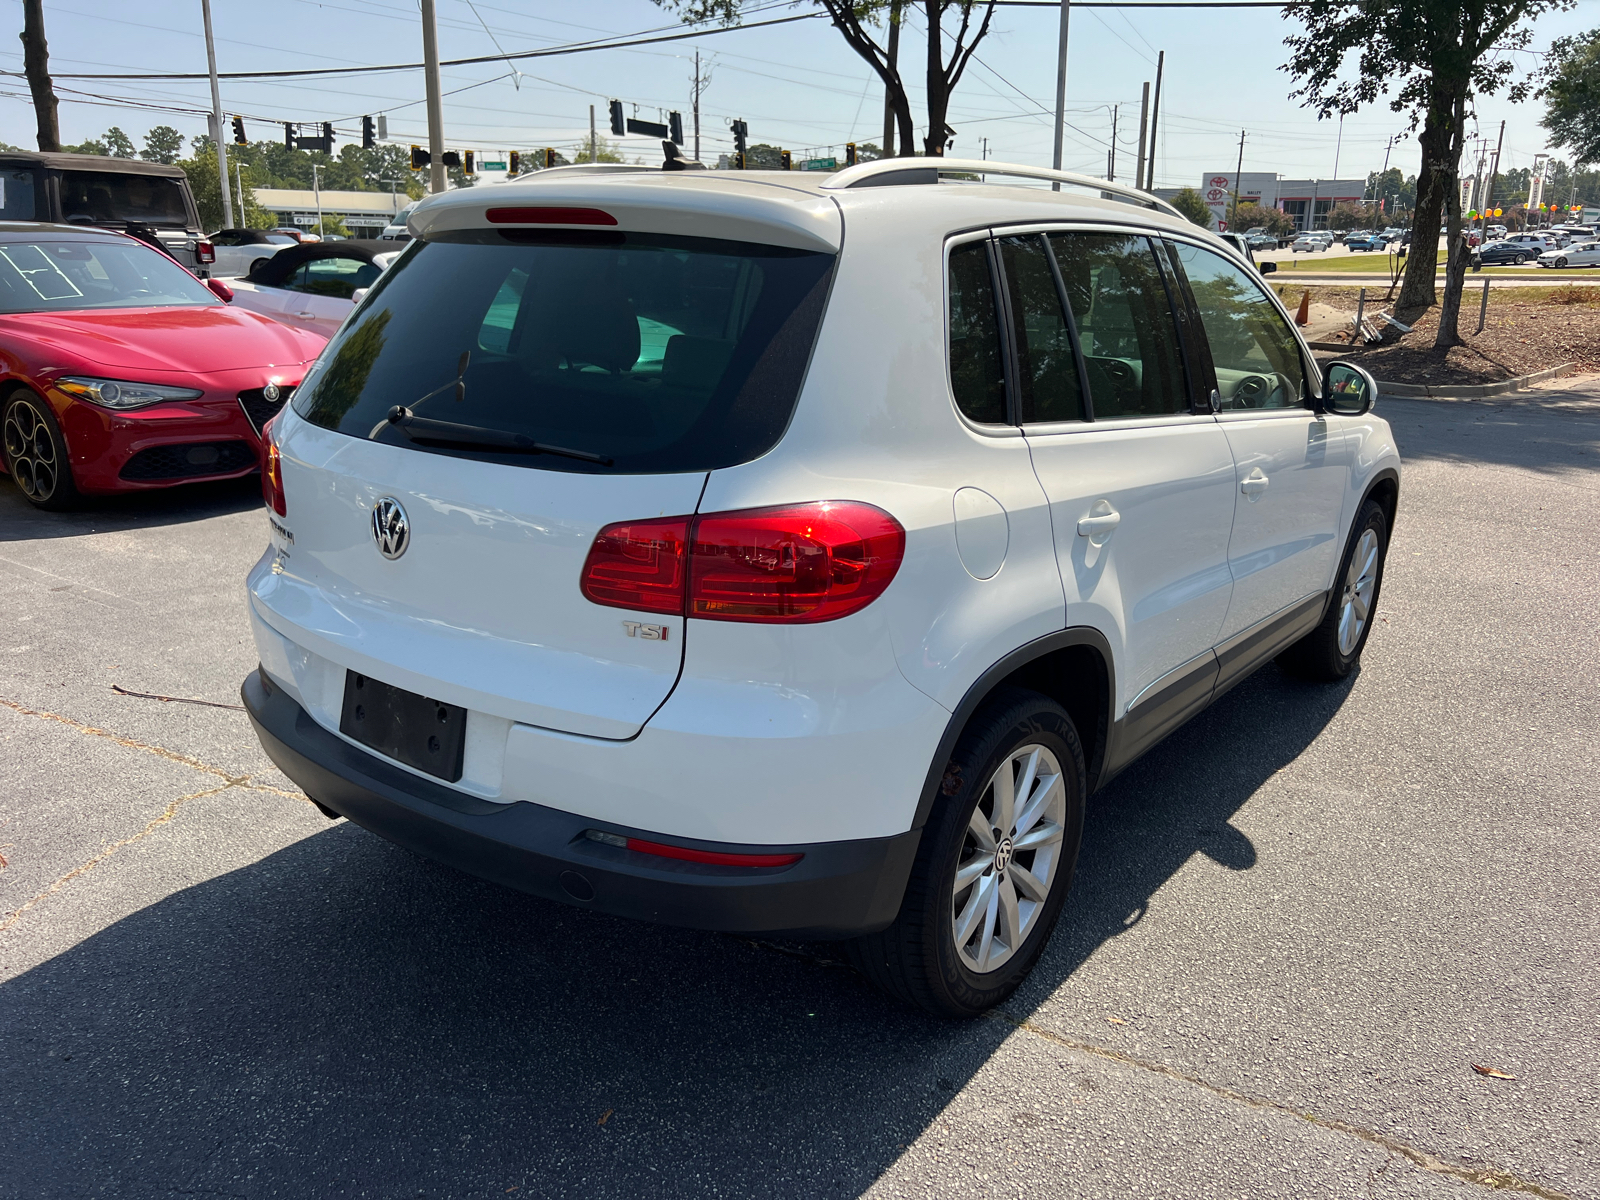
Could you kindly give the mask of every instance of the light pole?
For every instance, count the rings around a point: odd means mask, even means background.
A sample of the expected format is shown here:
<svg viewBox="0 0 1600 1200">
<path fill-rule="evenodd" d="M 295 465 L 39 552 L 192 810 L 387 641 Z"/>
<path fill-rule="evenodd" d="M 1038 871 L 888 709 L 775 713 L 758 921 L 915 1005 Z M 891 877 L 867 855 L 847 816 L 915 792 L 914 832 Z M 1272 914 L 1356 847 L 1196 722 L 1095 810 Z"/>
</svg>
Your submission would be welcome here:
<svg viewBox="0 0 1600 1200">
<path fill-rule="evenodd" d="M 443 162 L 444 144 L 439 58 L 435 14 L 435 0 L 420 0 L 425 66 L 426 105 L 430 161 L 430 192 L 443 193 L 448 187 L 446 169 Z"/>
<path fill-rule="evenodd" d="M 1061 0 L 1058 45 L 1058 71 L 1057 75 L 1052 167 L 1059 171 L 1062 167 L 1066 91 L 1071 0 Z M 1060 191 L 1060 182 L 1052 182 L 1052 190 Z"/>
<path fill-rule="evenodd" d="M 234 228 L 232 201 L 231 202 L 222 114 L 209 0 L 201 0 L 212 103 L 212 125 L 218 161 L 224 228 Z"/>
</svg>

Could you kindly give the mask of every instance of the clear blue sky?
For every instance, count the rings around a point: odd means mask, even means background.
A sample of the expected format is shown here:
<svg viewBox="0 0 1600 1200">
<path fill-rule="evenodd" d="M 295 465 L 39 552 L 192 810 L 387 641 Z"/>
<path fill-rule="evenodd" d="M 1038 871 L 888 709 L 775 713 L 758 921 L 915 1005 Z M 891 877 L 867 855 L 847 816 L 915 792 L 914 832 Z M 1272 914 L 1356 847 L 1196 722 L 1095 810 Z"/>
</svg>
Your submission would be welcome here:
<svg viewBox="0 0 1600 1200">
<path fill-rule="evenodd" d="M 1156 50 L 1168 52 L 1156 184 L 1180 186 L 1235 162 L 1239 129 L 1247 129 L 1244 168 L 1300 176 L 1333 176 L 1351 177 L 1381 166 L 1387 139 L 1407 124 L 1381 104 L 1345 120 L 1341 146 L 1336 122 L 1319 122 L 1290 99 L 1283 38 L 1296 27 L 1272 9 L 1135 12 L 1079 9 L 1072 16 L 1066 167 L 1103 174 L 1113 105 L 1121 104 L 1118 175 L 1132 174 L 1141 81 L 1154 77 Z M 587 129 L 589 103 L 596 104 L 603 133 L 607 99 L 621 97 L 648 119 L 671 107 L 688 114 L 695 47 L 712 78 L 702 100 L 703 156 L 730 149 L 729 119 L 746 118 L 752 140 L 800 150 L 882 138 L 882 87 L 824 19 L 634 49 L 616 49 L 522 62 L 515 85 L 504 62 L 445 70 L 447 143 L 466 149 L 572 145 Z M 422 57 L 417 7 L 405 0 L 281 0 L 271 5 L 214 0 L 220 71 L 410 62 Z M 1049 165 L 1057 16 L 1053 10 L 1005 8 L 959 88 L 950 118 L 959 155 L 977 157 L 985 137 L 991 158 Z M 47 29 L 55 72 L 204 71 L 199 0 L 170 0 L 143 7 L 101 0 L 46 0 Z M 442 57 L 515 52 L 673 25 L 673 14 L 646 0 L 589 0 L 585 3 L 437 0 Z M 252 139 L 277 139 L 282 128 L 267 122 L 335 120 L 354 139 L 362 113 L 388 112 L 391 141 L 426 141 L 420 71 L 317 81 L 223 82 L 223 107 L 246 115 Z M 73 143 L 118 124 L 138 141 L 152 124 L 172 124 L 187 135 L 204 133 L 209 96 L 205 82 L 60 81 L 62 138 Z M 1503 167 L 1523 166 L 1546 147 L 1536 102 L 1517 106 L 1492 98 L 1480 104 L 1481 131 L 1492 138 L 1507 119 Z M 21 79 L 0 82 L 0 140 L 31 147 L 35 127 Z M 1600 2 L 1584 0 L 1574 12 L 1544 16 L 1535 29 L 1534 51 L 1543 51 L 1553 37 L 1600 25 Z M 902 59 L 915 79 L 925 48 L 918 24 L 902 40 Z M 1416 171 L 1415 137 L 1397 143 L 1391 164 Z M 0 67 L 21 71 L 20 42 L 6 39 Z M 768 2 L 750 20 L 807 11 Z M 659 147 L 639 138 L 638 153 L 655 162 Z M 10 0 L 14 31 L 22 27 L 21 3 Z M 179 114 L 139 107 L 140 103 L 191 109 Z M 1535 54 L 1518 54 L 1519 68 L 1534 68 Z"/>
</svg>

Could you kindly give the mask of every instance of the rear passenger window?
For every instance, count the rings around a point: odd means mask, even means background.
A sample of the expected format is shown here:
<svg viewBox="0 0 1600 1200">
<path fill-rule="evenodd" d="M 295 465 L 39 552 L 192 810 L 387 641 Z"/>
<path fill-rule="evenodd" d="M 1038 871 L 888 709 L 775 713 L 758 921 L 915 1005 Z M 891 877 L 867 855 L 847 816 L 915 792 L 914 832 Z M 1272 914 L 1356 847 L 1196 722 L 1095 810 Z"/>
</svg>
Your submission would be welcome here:
<svg viewBox="0 0 1600 1200">
<path fill-rule="evenodd" d="M 1081 386 L 1070 334 L 1043 237 L 1036 235 L 1002 237 L 999 243 L 1010 305 L 1016 327 L 1020 416 L 1021 423 L 1076 421 L 1084 419 Z"/>
<path fill-rule="evenodd" d="M 950 317 L 950 368 L 952 389 L 959 409 L 975 422 L 997 424 L 1005 422 L 1005 384 L 999 325 L 996 315 L 995 296 L 986 242 L 977 241 L 952 248 L 949 261 Z"/>
<path fill-rule="evenodd" d="M 1048 235 L 1077 327 L 1089 383 L 1093 418 L 1099 420 L 1168 415 L 1188 412 L 1185 376 L 1170 303 L 1151 242 L 1144 237 L 1124 234 L 1067 232 Z"/>
</svg>

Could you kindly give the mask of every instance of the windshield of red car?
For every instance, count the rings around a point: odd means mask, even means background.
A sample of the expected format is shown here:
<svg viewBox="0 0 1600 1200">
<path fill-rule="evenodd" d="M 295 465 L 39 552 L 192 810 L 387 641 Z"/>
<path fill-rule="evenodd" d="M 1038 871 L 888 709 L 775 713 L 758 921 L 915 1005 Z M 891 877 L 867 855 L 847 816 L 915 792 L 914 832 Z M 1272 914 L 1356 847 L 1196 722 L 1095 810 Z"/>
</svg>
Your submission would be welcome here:
<svg viewBox="0 0 1600 1200">
<path fill-rule="evenodd" d="M 44 312 L 95 309 L 196 306 L 222 303 L 196 278 L 163 254 L 132 241 L 63 241 L 0 242 L 0 313 Z"/>
</svg>

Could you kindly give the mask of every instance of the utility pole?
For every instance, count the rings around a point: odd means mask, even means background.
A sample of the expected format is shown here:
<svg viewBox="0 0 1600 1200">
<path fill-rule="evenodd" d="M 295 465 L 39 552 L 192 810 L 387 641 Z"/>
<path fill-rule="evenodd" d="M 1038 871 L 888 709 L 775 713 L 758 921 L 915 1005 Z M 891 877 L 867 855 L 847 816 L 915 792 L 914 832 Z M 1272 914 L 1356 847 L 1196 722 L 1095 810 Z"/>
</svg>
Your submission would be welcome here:
<svg viewBox="0 0 1600 1200">
<path fill-rule="evenodd" d="M 1145 191 L 1153 190 L 1161 92 L 1164 68 L 1164 51 L 1159 51 L 1158 56 L 1158 63 L 1151 114 L 1151 127 L 1147 169 L 1148 173 Z"/>
<path fill-rule="evenodd" d="M 47 44 L 44 27 L 43 0 L 24 0 L 24 29 L 20 36 L 24 47 L 24 69 L 29 85 L 36 114 L 38 147 L 41 152 L 60 152 L 60 147 L 56 97 L 49 72 Z"/>
<path fill-rule="evenodd" d="M 694 153 L 693 157 L 695 161 L 700 161 L 700 96 L 701 92 L 700 53 L 696 47 L 695 56 L 695 71 L 693 101 Z"/>
<path fill-rule="evenodd" d="M 320 199 L 320 191 L 319 174 L 320 164 L 312 163 L 314 199 L 317 217 L 317 225 L 319 237 L 323 235 L 323 223 L 324 219 Z"/>
<path fill-rule="evenodd" d="M 435 14 L 435 0 L 420 0 L 425 68 L 426 106 L 430 160 L 430 193 L 441 193 L 447 190 L 447 173 L 443 162 L 444 142 L 439 58 Z"/>
<path fill-rule="evenodd" d="M 244 196 L 244 190 L 242 184 L 242 161 L 236 157 L 234 164 L 237 184 L 236 193 L 239 199 L 239 213 L 241 226 L 246 223 L 246 213 L 247 207 Z"/>
<path fill-rule="evenodd" d="M 1120 109 L 1120 104 L 1113 106 L 1113 114 L 1111 132 L 1111 139 L 1108 162 L 1108 181 L 1115 181 L 1116 152 L 1117 134 Z"/>
<path fill-rule="evenodd" d="M 893 75 L 897 70 L 898 47 L 900 26 L 901 0 L 892 0 L 890 7 L 888 39 L 886 53 L 889 72 Z M 883 158 L 896 157 L 895 142 L 896 121 L 889 90 L 886 84 L 884 115 L 884 130 L 882 146 Z"/>
<path fill-rule="evenodd" d="M 1338 127 L 1338 132 L 1336 140 L 1336 150 L 1334 164 L 1333 177 L 1336 182 L 1338 178 L 1338 170 L 1342 147 L 1342 133 L 1343 115 L 1341 114 Z"/>
<path fill-rule="evenodd" d="M 1064 115 L 1067 79 L 1068 51 L 1071 0 L 1061 0 L 1058 45 L 1058 71 L 1056 88 L 1052 167 L 1056 170 L 1061 170 L 1063 157 Z M 1054 182 L 1051 188 L 1056 191 L 1060 190 L 1060 182 Z"/>
<path fill-rule="evenodd" d="M 1492 199 L 1502 151 L 1506 122 L 1502 120 L 1498 139 L 1485 193 L 1484 213 L 1482 225 L 1485 233 L 1487 228 L 1488 212 Z"/>
<path fill-rule="evenodd" d="M 234 228 L 233 211 L 230 193 L 225 140 L 209 0 L 201 0 L 212 103 L 212 129 L 217 155 L 223 213 L 223 228 Z"/>
<path fill-rule="evenodd" d="M 1135 187 L 1142 189 L 1145 185 L 1146 139 L 1150 99 L 1150 82 L 1144 81 L 1140 113 L 1138 152 L 1136 163 Z"/>
<path fill-rule="evenodd" d="M 589 108 L 590 144 L 590 160 L 591 164 L 598 162 L 598 149 L 596 125 L 595 107 L 592 103 Z"/>
<path fill-rule="evenodd" d="M 1232 213 L 1232 220 L 1237 223 L 1242 170 L 1242 161 L 1243 151 L 1246 135 L 1246 131 L 1242 129 L 1240 137 L 1237 166 L 1234 178 Z"/>
</svg>

